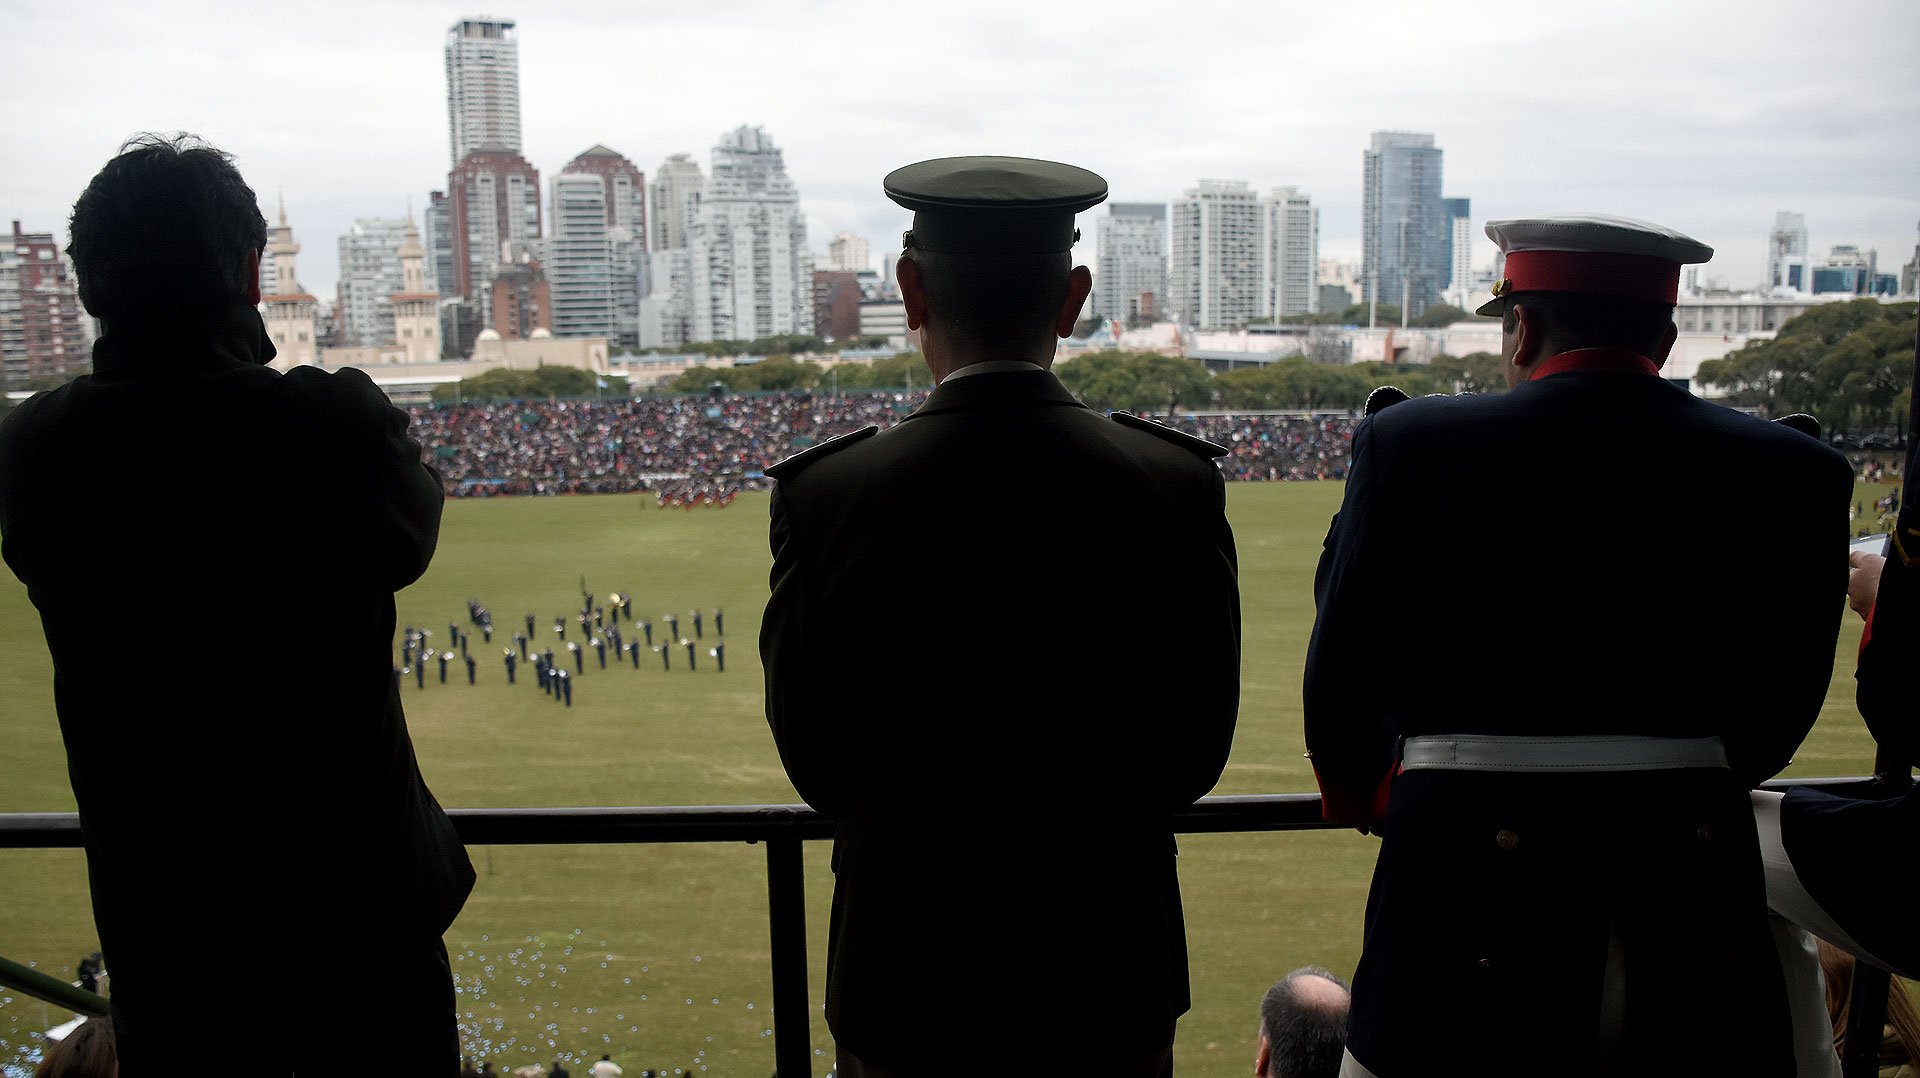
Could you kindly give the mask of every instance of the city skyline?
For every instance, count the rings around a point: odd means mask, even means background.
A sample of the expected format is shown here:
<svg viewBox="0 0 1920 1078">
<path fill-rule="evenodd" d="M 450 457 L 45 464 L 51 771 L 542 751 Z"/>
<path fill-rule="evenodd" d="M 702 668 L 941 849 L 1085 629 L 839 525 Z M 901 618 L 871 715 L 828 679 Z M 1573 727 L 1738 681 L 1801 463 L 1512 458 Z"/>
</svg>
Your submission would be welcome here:
<svg viewBox="0 0 1920 1078">
<path fill-rule="evenodd" d="M 1476 266 L 1492 259 L 1478 228 L 1486 218 L 1587 208 L 1649 218 L 1693 234 L 1719 249 L 1701 278 L 1756 285 L 1766 273 L 1769 229 L 1778 212 L 1804 213 L 1815 259 L 1840 243 L 1877 249 L 1884 264 L 1910 256 L 1920 200 L 1907 181 L 1920 165 L 1920 107 L 1900 90 L 1920 12 L 1896 2 L 1869 2 L 1843 20 L 1818 20 L 1781 1 L 1740 10 L 1695 0 L 1575 6 L 1514 21 L 1406 4 L 1305 15 L 1235 9 L 1232 38 L 1209 36 L 1219 19 L 1169 20 L 1143 5 L 1109 4 L 1098 17 L 984 2 L 947 25 L 926 11 L 889 12 L 885 21 L 831 17 L 838 4 L 738 4 L 634 14 L 614 4 L 577 0 L 537 10 L 489 12 L 517 23 L 524 156 L 545 178 L 599 142 L 649 171 L 676 152 L 703 159 L 714 133 L 750 123 L 778 133 L 817 243 L 844 231 L 868 238 L 876 257 L 891 249 L 906 216 L 879 194 L 880 176 L 916 158 L 985 151 L 1047 157 L 1089 166 L 1109 179 L 1116 202 L 1172 202 L 1199 178 L 1232 177 L 1263 191 L 1289 185 L 1310 193 L 1321 212 L 1321 257 L 1360 260 L 1360 157 L 1373 130 L 1429 131 L 1447 152 L 1447 192 L 1472 195 Z M 0 208 L 30 229 L 63 234 L 73 198 L 125 137 L 141 130 L 189 129 L 234 152 L 269 213 L 283 195 L 312 291 L 334 295 L 337 239 L 357 219 L 414 215 L 424 233 L 427 192 L 445 186 L 448 123 L 443 49 L 449 25 L 479 12 L 439 5 L 345 1 L 331 21 L 380 27 L 379 34 L 323 35 L 297 13 L 213 3 L 196 18 L 15 0 L 7 19 L 24 48 L 14 86 L 61 85 L 61 94 L 29 101 L 21 88 L 0 112 L 11 165 L 0 179 Z M 942 64 L 890 62 L 937 37 Z M 662 47 L 671 41 L 726 42 L 735 52 Z M 1528 83 L 1519 71 L 1591 72 Z M 1091 241 L 1098 207 L 1080 222 Z M 640 69 L 610 60 L 645 56 Z"/>
</svg>

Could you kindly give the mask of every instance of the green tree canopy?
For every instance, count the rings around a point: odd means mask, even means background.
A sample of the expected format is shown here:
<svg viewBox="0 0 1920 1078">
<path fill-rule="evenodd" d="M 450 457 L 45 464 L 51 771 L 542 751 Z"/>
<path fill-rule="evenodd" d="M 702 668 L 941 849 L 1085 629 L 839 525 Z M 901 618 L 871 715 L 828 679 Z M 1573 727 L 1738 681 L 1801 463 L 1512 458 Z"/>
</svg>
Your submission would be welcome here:
<svg viewBox="0 0 1920 1078">
<path fill-rule="evenodd" d="M 843 364 L 831 369 L 827 384 L 836 386 L 841 390 L 888 389 L 912 387 L 921 391 L 931 387 L 933 379 L 923 355 L 917 351 L 909 351 L 876 359 L 870 364 Z"/>
<path fill-rule="evenodd" d="M 1486 352 L 1474 352 L 1462 357 L 1455 357 L 1444 353 L 1434 356 L 1427 368 L 1427 372 L 1438 386 L 1440 392 L 1459 393 L 1501 393 L 1507 388 L 1501 356 Z"/>
<path fill-rule="evenodd" d="M 1055 371 L 1067 388 L 1084 403 L 1099 410 L 1156 413 L 1172 408 L 1206 409 L 1213 400 L 1213 378 L 1199 360 L 1148 353 L 1105 351 L 1078 356 L 1057 365 Z"/>
<path fill-rule="evenodd" d="M 1753 341 L 1721 358 L 1700 364 L 1698 380 L 1724 391 L 1729 404 L 1754 408 L 1770 418 L 1802 411 L 1816 416 L 1826 429 L 1891 426 L 1905 413 L 1913 379 L 1916 303 L 1883 304 L 1869 298 L 1817 306 L 1786 322 L 1774 339 Z"/>
<path fill-rule="evenodd" d="M 1441 303 L 1427 306 L 1421 314 L 1412 320 L 1411 325 L 1427 328 L 1442 328 L 1458 322 L 1475 320 L 1483 318 L 1451 304 Z"/>
<path fill-rule="evenodd" d="M 430 398 L 439 404 L 466 399 L 526 400 L 554 397 L 627 396 L 629 391 L 625 376 L 600 376 L 591 370 L 564 366 L 542 365 L 530 370 L 495 369 L 453 384 L 435 387 Z M 602 379 L 607 383 L 604 388 L 598 384 Z"/>
<path fill-rule="evenodd" d="M 1312 410 L 1353 408 L 1362 403 L 1375 384 L 1368 370 L 1361 367 L 1315 363 L 1301 356 L 1290 356 L 1260 367 L 1228 371 L 1214 379 L 1221 392 L 1221 407 L 1235 410 Z"/>
</svg>

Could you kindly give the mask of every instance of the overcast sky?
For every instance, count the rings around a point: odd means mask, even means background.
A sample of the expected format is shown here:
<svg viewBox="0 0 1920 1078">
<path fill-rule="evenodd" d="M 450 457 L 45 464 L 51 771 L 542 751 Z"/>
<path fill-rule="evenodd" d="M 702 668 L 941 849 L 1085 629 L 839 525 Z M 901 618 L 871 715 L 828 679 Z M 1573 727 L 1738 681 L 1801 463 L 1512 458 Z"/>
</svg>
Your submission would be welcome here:
<svg viewBox="0 0 1920 1078">
<path fill-rule="evenodd" d="M 1321 256 L 1359 261 L 1362 153 L 1375 129 L 1432 132 L 1443 151 L 1446 194 L 1471 199 L 1476 228 L 1487 218 L 1588 209 L 1648 218 L 1697 236 L 1719 251 L 1707 273 L 1744 287 L 1762 276 L 1766 234 L 1780 209 L 1805 213 L 1816 257 L 1838 243 L 1878 248 L 1882 273 L 1913 257 L 1920 214 L 1920 2 L 1871 0 L 1828 7 L 1797 0 L 1607 0 L 1603 3 L 1241 2 L 1058 4 L 988 0 L 954 3 L 566 0 L 486 11 L 411 0 L 347 0 L 291 4 L 132 0 L 0 0 L 0 34 L 10 45 L 0 101 L 0 214 L 63 239 L 72 200 L 125 137 L 142 130 L 192 130 L 231 151 L 269 210 L 283 193 L 307 289 L 332 300 L 339 236 L 356 217 L 397 217 L 445 185 L 449 150 L 443 62 L 444 33 L 457 17 L 484 13 L 518 20 L 525 154 L 545 180 L 595 142 L 622 152 L 649 175 L 672 152 L 706 163 L 722 131 L 761 124 L 783 150 L 818 252 L 840 231 L 866 236 L 877 255 L 892 248 L 909 218 L 879 192 L 886 171 L 921 158 L 981 152 L 1060 159 L 1103 173 L 1117 201 L 1169 201 L 1203 177 L 1302 187 L 1321 209 Z"/>
</svg>

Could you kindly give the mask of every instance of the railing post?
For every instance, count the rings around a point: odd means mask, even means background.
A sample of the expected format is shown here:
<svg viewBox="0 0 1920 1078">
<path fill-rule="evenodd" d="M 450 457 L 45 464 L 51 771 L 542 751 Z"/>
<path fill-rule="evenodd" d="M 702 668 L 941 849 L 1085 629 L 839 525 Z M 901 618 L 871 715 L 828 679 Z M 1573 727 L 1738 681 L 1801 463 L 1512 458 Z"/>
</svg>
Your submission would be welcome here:
<svg viewBox="0 0 1920 1078">
<path fill-rule="evenodd" d="M 796 831 L 767 838 L 769 917 L 773 995 L 773 1023 L 777 1078 L 810 1078 L 812 1072 L 802 841 Z"/>
</svg>

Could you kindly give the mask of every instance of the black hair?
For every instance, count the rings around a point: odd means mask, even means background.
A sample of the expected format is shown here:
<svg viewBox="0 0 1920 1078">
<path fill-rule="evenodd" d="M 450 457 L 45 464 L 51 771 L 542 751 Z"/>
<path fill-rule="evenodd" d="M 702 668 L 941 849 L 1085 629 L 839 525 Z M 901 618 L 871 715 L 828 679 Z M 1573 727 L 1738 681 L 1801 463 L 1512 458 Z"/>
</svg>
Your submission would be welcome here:
<svg viewBox="0 0 1920 1078">
<path fill-rule="evenodd" d="M 268 229 L 254 192 L 242 178 L 228 154 L 189 134 L 144 134 L 129 140 L 92 180 L 76 202 L 70 221 L 68 254 L 73 259 L 81 302 L 100 319 L 189 318 L 246 298 L 249 285 L 249 257 L 265 250 Z"/>
</svg>

